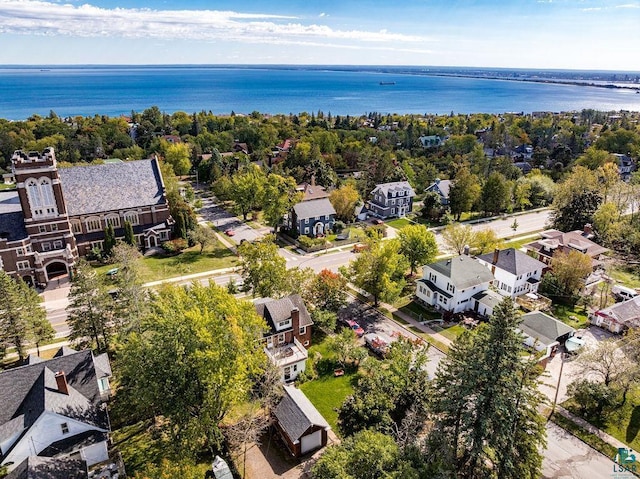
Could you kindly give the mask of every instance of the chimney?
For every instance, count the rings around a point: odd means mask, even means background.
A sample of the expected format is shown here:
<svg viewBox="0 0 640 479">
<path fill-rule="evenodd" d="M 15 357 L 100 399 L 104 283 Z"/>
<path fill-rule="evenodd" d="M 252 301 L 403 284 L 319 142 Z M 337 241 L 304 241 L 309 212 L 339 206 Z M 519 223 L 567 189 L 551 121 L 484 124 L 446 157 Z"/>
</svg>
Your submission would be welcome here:
<svg viewBox="0 0 640 479">
<path fill-rule="evenodd" d="M 464 245 L 463 250 L 463 254 L 467 256 L 471 255 L 470 254 L 470 246 L 468 245 Z"/>
<path fill-rule="evenodd" d="M 592 225 L 588 223 L 584 225 L 583 231 L 585 236 L 591 236 L 593 233 Z"/>
<path fill-rule="evenodd" d="M 500 251 L 497 247 L 494 251 L 493 259 L 492 264 L 497 264 L 499 257 Z"/>
<path fill-rule="evenodd" d="M 295 306 L 291 311 L 292 326 L 294 335 L 295 336 L 299 330 L 299 322 L 300 324 L 299 317 L 299 309 Z"/>
<path fill-rule="evenodd" d="M 314 187 L 316 186 L 315 179 L 315 174 L 312 174 L 311 177 L 311 186 Z"/>
<path fill-rule="evenodd" d="M 68 395 L 69 393 L 68 388 L 68 384 L 66 378 L 65 372 L 63 371 L 59 371 L 55 373 L 55 377 L 57 385 L 58 391 L 64 394 Z"/>
</svg>

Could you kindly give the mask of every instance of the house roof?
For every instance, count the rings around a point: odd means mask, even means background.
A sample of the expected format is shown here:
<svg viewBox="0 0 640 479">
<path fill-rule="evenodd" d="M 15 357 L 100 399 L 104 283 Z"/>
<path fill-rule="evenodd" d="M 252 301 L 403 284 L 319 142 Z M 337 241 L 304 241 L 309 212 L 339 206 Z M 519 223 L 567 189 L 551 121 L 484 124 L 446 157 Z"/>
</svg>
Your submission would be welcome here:
<svg viewBox="0 0 640 479">
<path fill-rule="evenodd" d="M 307 201 L 319 199 L 324 198 L 328 198 L 329 194 L 324 187 L 314 184 L 312 179 L 312 183 L 302 183 L 296 186 L 296 190 L 303 193 L 303 197 L 302 202 Z"/>
<path fill-rule="evenodd" d="M 131 209 L 144 206 L 151 206 L 165 203 L 164 187 L 160 170 L 156 159 L 141 160 L 117 163 L 62 168 L 58 170 L 69 216 L 85 215 L 103 212 Z"/>
<path fill-rule="evenodd" d="M 498 293 L 492 290 L 486 290 L 475 294 L 472 296 L 478 303 L 482 304 L 493 310 L 498 304 L 504 300 L 504 297 Z"/>
<path fill-rule="evenodd" d="M 17 432 L 28 429 L 45 411 L 56 413 L 93 425 L 101 429 L 108 429 L 108 419 L 105 412 L 100 406 L 101 400 L 93 354 L 90 350 L 77 352 L 68 349 L 65 354 L 46 361 L 31 363 L 24 366 L 0 372 L 0 442 L 12 436 Z M 58 391 L 55 373 L 64 370 L 68 387 L 68 395 Z"/>
<path fill-rule="evenodd" d="M 415 196 L 415 193 L 409 182 L 405 181 L 401 181 L 399 182 L 395 182 L 380 184 L 377 185 L 371 193 L 372 195 L 376 193 L 381 192 L 384 196 L 388 197 L 391 193 L 403 191 L 410 191 L 408 196 L 412 197 Z"/>
<path fill-rule="evenodd" d="M 24 219 L 18 193 L 17 191 L 5 191 L 0 193 L 0 238 L 5 238 L 9 241 L 14 241 L 26 238 L 27 234 L 24 224 Z"/>
<path fill-rule="evenodd" d="M 275 332 L 275 323 L 281 321 L 291 318 L 291 313 L 294 308 L 298 308 L 299 312 L 299 327 L 313 326 L 313 322 L 302 298 L 298 294 L 294 294 L 277 300 L 270 298 L 261 298 L 254 303 L 257 314 L 264 318 L 271 330 L 271 333 Z"/>
<path fill-rule="evenodd" d="M 436 181 L 429 186 L 425 191 L 436 191 L 440 193 L 442 197 L 448 199 L 451 185 L 451 180 L 442 180 L 436 179 Z"/>
<path fill-rule="evenodd" d="M 302 219 L 311 218 L 328 215 L 335 215 L 336 211 L 328 198 L 322 198 L 309 201 L 303 201 L 295 205 L 294 208 L 295 213 L 298 219 Z"/>
<path fill-rule="evenodd" d="M 87 465 L 86 461 L 81 459 L 57 458 L 50 458 L 35 456 L 30 456 L 24 460 L 18 465 L 7 475 L 5 479 L 84 479 L 88 478 Z"/>
<path fill-rule="evenodd" d="M 530 337 L 537 339 L 540 343 L 548 345 L 556 341 L 560 337 L 568 334 L 575 333 L 575 329 L 556 319 L 540 311 L 533 311 L 522 316 L 522 321 L 518 327 L 523 333 Z"/>
<path fill-rule="evenodd" d="M 495 252 L 477 256 L 477 259 L 485 262 L 490 265 L 494 265 L 498 268 L 517 276 L 544 269 L 546 265 L 540 261 L 514 248 L 507 249 L 498 251 L 498 255 L 497 262 L 494 263 Z"/>
<path fill-rule="evenodd" d="M 284 431 L 292 441 L 297 441 L 311 426 L 319 426 L 329 430 L 329 424 L 308 399 L 302 391 L 292 386 L 284 386 L 285 395 L 275 410 L 274 414 L 280 425 Z"/>
<path fill-rule="evenodd" d="M 606 253 L 608 249 L 592 241 L 588 238 L 589 234 L 587 234 L 583 231 L 577 230 L 565 233 L 557 230 L 547 230 L 541 233 L 543 239 L 524 245 L 530 249 L 534 249 L 538 252 L 544 246 L 551 249 L 562 248 L 572 248 L 589 255 L 592 258 L 600 255 Z"/>
<path fill-rule="evenodd" d="M 425 268 L 430 268 L 450 279 L 451 283 L 457 288 L 464 289 L 486 282 L 492 281 L 494 278 L 491 272 L 483 265 L 474 259 L 466 255 L 460 255 L 460 256 L 430 264 L 425 266 Z M 427 273 L 425 269 L 425 277 Z"/>
<path fill-rule="evenodd" d="M 640 326 L 640 296 L 635 297 L 635 298 L 615 304 L 609 307 L 599 311 L 596 314 L 600 316 L 608 316 L 620 323 L 630 327 L 636 327 Z"/>
</svg>

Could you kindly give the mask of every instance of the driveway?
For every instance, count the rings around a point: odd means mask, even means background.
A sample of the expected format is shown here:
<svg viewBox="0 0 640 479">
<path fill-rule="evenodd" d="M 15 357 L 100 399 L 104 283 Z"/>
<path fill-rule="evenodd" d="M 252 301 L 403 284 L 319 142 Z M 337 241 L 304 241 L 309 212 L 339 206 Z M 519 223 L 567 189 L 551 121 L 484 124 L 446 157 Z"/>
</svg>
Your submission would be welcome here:
<svg viewBox="0 0 640 479">
<path fill-rule="evenodd" d="M 233 230 L 235 234 L 229 238 L 238 245 L 242 240 L 253 241 L 262 237 L 269 232 L 269 228 L 263 228 L 259 230 L 253 229 L 237 217 L 223 208 L 215 204 L 210 199 L 206 198 L 203 201 L 203 206 L 198 213 L 204 220 L 212 223 L 212 225 L 222 232 L 229 230 Z"/>
</svg>

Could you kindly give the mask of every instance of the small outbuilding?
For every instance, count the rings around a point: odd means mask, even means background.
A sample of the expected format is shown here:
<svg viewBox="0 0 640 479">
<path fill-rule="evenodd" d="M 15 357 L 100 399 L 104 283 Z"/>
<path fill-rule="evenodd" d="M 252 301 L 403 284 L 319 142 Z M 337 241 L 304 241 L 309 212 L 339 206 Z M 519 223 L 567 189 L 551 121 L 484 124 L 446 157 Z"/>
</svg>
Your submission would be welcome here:
<svg viewBox="0 0 640 479">
<path fill-rule="evenodd" d="M 575 329 L 556 319 L 549 315 L 539 311 L 533 311 L 522 316 L 522 321 L 518 327 L 524 337 L 524 343 L 528 346 L 539 352 L 545 352 L 539 360 L 543 361 L 547 360 L 555 354 L 559 345 L 562 344 L 575 334 Z"/>
<path fill-rule="evenodd" d="M 326 446 L 330 427 L 327 422 L 302 391 L 292 386 L 284 386 L 285 394 L 274 413 L 275 419 L 275 425 L 292 455 L 298 457 L 320 448 Z"/>
</svg>

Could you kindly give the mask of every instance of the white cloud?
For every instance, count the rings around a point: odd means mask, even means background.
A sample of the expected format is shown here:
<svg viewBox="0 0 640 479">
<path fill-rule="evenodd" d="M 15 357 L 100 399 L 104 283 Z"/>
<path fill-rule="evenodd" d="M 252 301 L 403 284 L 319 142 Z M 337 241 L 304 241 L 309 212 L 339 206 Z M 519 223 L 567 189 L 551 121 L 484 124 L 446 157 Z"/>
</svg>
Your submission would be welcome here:
<svg viewBox="0 0 640 479">
<path fill-rule="evenodd" d="M 635 3 L 631 4 L 625 4 L 617 5 L 616 8 L 638 9 L 640 9 L 640 4 L 638 3 Z"/>
<path fill-rule="evenodd" d="M 337 30 L 326 25 L 312 24 L 303 24 L 297 17 L 257 13 L 252 14 L 230 11 L 206 10 L 162 10 L 123 8 L 106 9 L 87 4 L 77 5 L 61 4 L 37 0 L 0 0 L 0 33 L 35 35 L 63 35 L 85 37 L 162 38 L 171 39 L 187 39 L 208 41 L 225 40 L 254 43 L 301 43 L 308 41 L 358 42 L 379 44 L 384 42 L 415 43 L 429 41 L 424 37 L 385 31 Z"/>
</svg>

